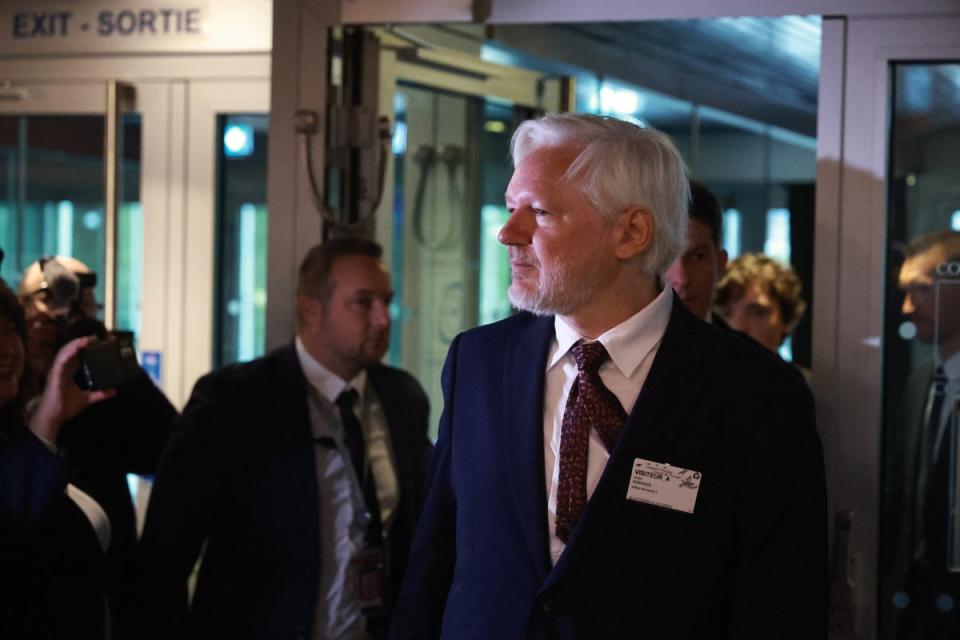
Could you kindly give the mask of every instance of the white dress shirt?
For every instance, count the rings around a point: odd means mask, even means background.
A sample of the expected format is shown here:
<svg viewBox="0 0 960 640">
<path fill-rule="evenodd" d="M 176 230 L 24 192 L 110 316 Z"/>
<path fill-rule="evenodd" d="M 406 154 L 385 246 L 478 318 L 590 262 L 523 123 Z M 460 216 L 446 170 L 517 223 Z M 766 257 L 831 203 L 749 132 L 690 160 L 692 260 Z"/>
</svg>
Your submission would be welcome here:
<svg viewBox="0 0 960 640">
<path fill-rule="evenodd" d="M 65 492 L 69 499 L 73 501 L 89 521 L 95 533 L 103 553 L 107 553 L 111 540 L 112 530 L 109 518 L 99 503 L 89 495 L 72 484 L 67 484 Z"/>
<path fill-rule="evenodd" d="M 344 440 L 344 434 L 335 400 L 340 393 L 350 388 L 357 391 L 359 399 L 355 407 L 364 430 L 368 461 L 375 481 L 384 533 L 386 532 L 399 500 L 399 493 L 385 417 L 380 400 L 368 384 L 365 370 L 349 382 L 343 380 L 314 360 L 297 337 L 296 352 L 308 384 L 310 418 L 314 437 L 327 439 L 335 444 L 333 448 L 317 445 L 315 449 L 320 521 L 320 570 L 318 596 L 314 614 L 314 638 L 331 640 L 350 640 L 367 638 L 362 610 L 356 598 L 354 567 L 350 564 L 357 552 L 363 548 L 369 516 L 366 510 L 361 482 L 353 468 Z"/>
<path fill-rule="evenodd" d="M 666 287 L 651 303 L 630 318 L 596 338 L 610 354 L 610 359 L 600 366 L 599 375 L 604 384 L 619 400 L 625 411 L 629 415 L 650 370 L 670 318 L 673 301 L 672 289 Z M 559 317 L 555 317 L 555 336 L 548 353 L 544 395 L 544 446 L 546 493 L 548 497 L 547 510 L 551 560 L 555 565 L 566 545 L 555 534 L 556 506 L 562 419 L 569 392 L 578 374 L 577 366 L 570 349 L 579 341 L 589 342 Z M 587 479 L 587 500 L 591 497 L 604 470 L 609 454 L 595 430 L 591 429 L 589 439 Z"/>
</svg>

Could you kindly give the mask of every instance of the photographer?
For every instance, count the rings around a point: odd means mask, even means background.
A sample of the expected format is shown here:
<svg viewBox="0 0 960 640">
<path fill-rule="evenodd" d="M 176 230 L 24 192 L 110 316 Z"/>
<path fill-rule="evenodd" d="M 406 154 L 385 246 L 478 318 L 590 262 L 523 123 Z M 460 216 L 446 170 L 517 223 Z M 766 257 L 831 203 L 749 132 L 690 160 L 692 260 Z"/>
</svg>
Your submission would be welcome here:
<svg viewBox="0 0 960 640">
<path fill-rule="evenodd" d="M 44 394 L 36 401 L 28 421 L 24 409 L 28 399 L 29 377 L 25 363 L 27 338 L 23 312 L 13 292 L 0 279 L 0 637 L 15 640 L 21 638 L 101 638 L 105 636 L 105 551 L 109 543 L 109 524 L 98 502 L 67 481 L 68 471 L 53 445 L 64 422 L 90 405 L 112 397 L 113 391 L 82 391 L 73 381 L 81 350 L 93 342 L 93 338 L 73 339 L 54 356 Z"/>
<path fill-rule="evenodd" d="M 130 380 L 118 387 L 116 397 L 86 409 L 64 424 L 55 443 L 63 457 L 76 471 L 76 482 L 104 508 L 112 529 L 112 541 L 108 554 L 108 591 L 113 619 L 113 638 L 130 638 L 133 593 L 132 562 L 137 538 L 134 505 L 128 489 L 127 474 L 150 475 L 154 473 L 177 413 L 163 394 L 137 365 Z M 45 377 L 60 346 L 77 336 L 94 336 L 101 340 L 116 340 L 96 318 L 97 306 L 93 294 L 97 276 L 78 260 L 64 257 L 45 257 L 30 266 L 22 279 L 19 292 L 26 314 L 29 359 L 41 381 Z"/>
</svg>

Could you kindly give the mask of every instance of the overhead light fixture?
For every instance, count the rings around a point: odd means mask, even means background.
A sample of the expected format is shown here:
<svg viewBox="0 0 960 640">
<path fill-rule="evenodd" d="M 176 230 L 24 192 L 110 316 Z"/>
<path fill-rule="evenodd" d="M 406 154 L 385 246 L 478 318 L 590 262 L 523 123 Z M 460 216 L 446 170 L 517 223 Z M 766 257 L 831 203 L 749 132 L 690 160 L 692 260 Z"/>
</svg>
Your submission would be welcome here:
<svg viewBox="0 0 960 640">
<path fill-rule="evenodd" d="M 641 96 L 636 92 L 632 90 L 624 88 L 615 88 L 608 85 L 602 85 L 600 91 L 600 104 L 601 112 L 606 113 L 626 115 L 632 115 L 637 113 L 641 110 L 643 102 Z"/>
</svg>

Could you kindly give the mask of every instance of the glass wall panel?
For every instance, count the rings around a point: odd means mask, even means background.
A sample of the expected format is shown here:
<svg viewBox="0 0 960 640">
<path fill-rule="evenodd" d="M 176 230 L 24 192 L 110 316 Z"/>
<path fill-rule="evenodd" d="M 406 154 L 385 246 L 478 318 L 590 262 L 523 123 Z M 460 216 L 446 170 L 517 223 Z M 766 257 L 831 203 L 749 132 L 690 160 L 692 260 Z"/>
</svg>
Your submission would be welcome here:
<svg viewBox="0 0 960 640">
<path fill-rule="evenodd" d="M 954 216 L 960 208 L 960 163 L 956 162 L 960 142 L 960 61 L 931 64 L 892 64 L 890 73 L 892 90 L 887 215 L 888 238 L 883 361 L 884 408 L 880 561 L 882 638 L 960 638 L 960 526 L 958 504 L 960 494 L 958 416 L 960 402 L 960 233 L 953 228 Z"/>
<path fill-rule="evenodd" d="M 380 240 L 390 246 L 392 283 L 394 291 L 393 322 L 388 362 L 412 372 L 426 389 L 432 405 L 431 429 L 435 430 L 442 405 L 440 373 L 451 340 L 462 330 L 504 318 L 511 312 L 505 289 L 510 285 L 507 251 L 495 238 L 507 216 L 502 199 L 512 171 L 509 161 L 509 139 L 522 114 L 509 104 L 404 84 L 398 87 L 395 101 L 394 166 L 394 195 L 391 237 Z"/>
<path fill-rule="evenodd" d="M 136 114 L 123 114 L 120 133 L 123 156 L 119 178 L 120 198 L 117 223 L 117 301 L 115 325 L 117 329 L 130 331 L 137 335 L 141 327 L 141 311 L 143 292 L 143 218 L 140 195 L 141 117 Z"/>
<path fill-rule="evenodd" d="M 68 116 L 0 116 L 0 246 L 6 254 L 0 275 L 15 288 L 25 269 L 40 257 L 51 255 L 69 256 L 78 259 L 99 275 L 96 288 L 97 301 L 103 299 L 104 240 L 104 120 L 103 116 L 72 115 Z M 139 200 L 140 178 L 140 116 L 124 115 L 120 132 L 122 153 L 118 220 L 117 311 L 115 328 L 136 332 L 139 328 L 142 270 L 142 222 Z"/>
<path fill-rule="evenodd" d="M 240 361 L 248 361 L 263 354 L 265 348 L 267 227 L 266 188 L 268 114 L 235 114 L 220 116 L 218 120 L 219 135 L 217 221 L 217 267 L 216 332 L 214 365 L 219 366 Z"/>
<path fill-rule="evenodd" d="M 705 107 L 699 107 L 695 135 L 696 143 L 690 163 L 693 175 L 716 193 L 724 212 L 723 243 L 732 258 L 744 253 L 763 253 L 791 266 L 801 280 L 808 311 L 780 349 L 781 356 L 809 368 L 811 344 L 810 321 L 812 304 L 813 242 L 815 154 L 815 139 Z"/>
<path fill-rule="evenodd" d="M 104 256 L 103 212 L 104 180 L 103 152 L 104 120 L 103 116 L 0 116 L 0 222 L 0 244 L 6 253 L 1 275 L 12 285 L 17 285 L 23 272 L 32 262 L 46 255 L 63 255 L 75 257 L 96 271 L 102 272 Z M 101 300 L 103 283 L 100 277 L 97 287 L 97 298 Z"/>
</svg>

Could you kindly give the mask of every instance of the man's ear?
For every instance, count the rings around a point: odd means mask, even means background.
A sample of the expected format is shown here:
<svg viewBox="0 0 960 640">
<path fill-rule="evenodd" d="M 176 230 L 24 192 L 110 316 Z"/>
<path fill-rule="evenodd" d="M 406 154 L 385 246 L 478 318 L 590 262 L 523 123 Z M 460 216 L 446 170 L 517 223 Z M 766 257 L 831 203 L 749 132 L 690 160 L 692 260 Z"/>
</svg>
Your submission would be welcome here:
<svg viewBox="0 0 960 640">
<path fill-rule="evenodd" d="M 638 206 L 632 206 L 622 211 L 615 225 L 615 256 L 622 260 L 628 260 L 648 250 L 653 243 L 655 224 L 653 215 L 648 209 Z"/>
<path fill-rule="evenodd" d="M 310 323 L 321 317 L 323 310 L 323 305 L 321 301 L 315 298 L 307 296 L 303 294 L 298 294 L 297 299 L 297 311 L 301 322 L 306 323 Z"/>
<path fill-rule="evenodd" d="M 726 269 L 729 258 L 729 254 L 725 249 L 719 248 L 717 252 L 717 269 L 719 275 L 723 275 Z"/>
</svg>

